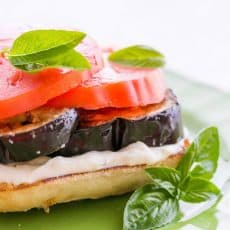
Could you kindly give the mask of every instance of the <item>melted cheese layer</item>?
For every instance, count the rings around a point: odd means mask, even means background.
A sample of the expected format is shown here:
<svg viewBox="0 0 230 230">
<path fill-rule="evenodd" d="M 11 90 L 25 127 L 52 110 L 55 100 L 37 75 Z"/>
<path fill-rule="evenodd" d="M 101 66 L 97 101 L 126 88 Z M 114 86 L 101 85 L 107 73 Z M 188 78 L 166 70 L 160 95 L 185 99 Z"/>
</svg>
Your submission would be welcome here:
<svg viewBox="0 0 230 230">
<path fill-rule="evenodd" d="M 182 142 L 176 144 L 163 146 L 159 147 L 149 147 L 141 142 L 137 142 L 127 146 L 116 152 L 108 151 L 92 151 L 81 155 L 70 157 L 65 157 L 59 156 L 52 158 L 44 156 L 39 157 L 31 161 L 14 163 L 6 165 L 4 164 L 0 164 L 0 182 L 5 183 L 11 183 L 17 185 L 23 183 L 32 183 L 40 180 L 76 173 L 90 172 L 102 169 L 109 168 L 117 166 L 129 166 L 145 164 L 154 164 L 165 159 L 170 155 L 174 155 L 183 150 L 183 146 Z"/>
</svg>

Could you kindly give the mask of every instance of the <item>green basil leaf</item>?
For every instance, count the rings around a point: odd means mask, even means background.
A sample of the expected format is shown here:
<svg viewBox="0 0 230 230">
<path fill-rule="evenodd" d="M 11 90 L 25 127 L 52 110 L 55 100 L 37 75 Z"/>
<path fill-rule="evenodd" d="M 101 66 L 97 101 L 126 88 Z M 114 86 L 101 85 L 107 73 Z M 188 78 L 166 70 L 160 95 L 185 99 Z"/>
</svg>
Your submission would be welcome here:
<svg viewBox="0 0 230 230">
<path fill-rule="evenodd" d="M 116 51 L 109 55 L 109 61 L 115 63 L 127 66 L 136 67 L 151 68 L 155 68 L 164 66 L 165 62 L 165 58 L 164 57 L 161 53 L 154 49 L 148 46 L 139 45 L 135 45 Z"/>
<path fill-rule="evenodd" d="M 194 143 L 190 143 L 192 144 L 190 145 L 185 153 L 185 154 L 179 163 L 177 167 L 177 170 L 181 172 L 181 174 L 182 178 L 186 178 L 184 177 L 188 176 L 190 170 L 194 161 L 196 154 L 195 145 Z"/>
<path fill-rule="evenodd" d="M 214 127 L 205 130 L 200 136 L 197 144 L 196 145 L 198 150 L 197 153 L 195 161 L 196 164 L 194 166 L 191 172 L 192 177 L 193 176 L 200 177 L 208 179 L 212 178 L 216 170 L 218 165 L 219 151 L 219 140 L 218 129 Z"/>
<path fill-rule="evenodd" d="M 41 52 L 25 55 L 11 55 L 11 52 L 8 57 L 11 63 L 11 64 L 15 66 L 19 65 L 25 65 L 31 63 L 35 63 L 41 61 L 45 59 L 55 58 L 55 56 L 60 55 L 74 49 L 67 47 L 60 46 L 62 47 L 57 47 L 53 49 L 51 49 L 47 51 Z"/>
<path fill-rule="evenodd" d="M 192 203 L 197 203 L 206 201 L 210 199 L 216 198 L 220 195 L 220 191 L 218 187 L 216 185 L 209 181 L 205 179 L 196 177 L 189 176 L 181 185 L 180 187 L 181 191 L 181 197 L 180 195 L 181 200 Z"/>
<path fill-rule="evenodd" d="M 128 201 L 125 208 L 124 214 L 124 218 L 123 229 L 126 230 L 142 230 L 153 229 L 161 227 L 178 219 L 178 215 L 181 215 L 179 207 L 179 201 L 173 197 L 165 190 L 159 187 L 154 184 L 148 184 L 136 190 L 132 195 Z"/>
<path fill-rule="evenodd" d="M 177 168 L 181 173 L 182 174 L 182 178 L 185 178 L 191 171 L 191 175 L 208 179 L 212 178 L 216 170 L 218 162 L 219 154 L 219 142 L 218 131 L 216 127 L 209 127 L 201 132 L 195 139 L 190 146 L 186 152 L 184 156 L 180 162 Z"/>
<path fill-rule="evenodd" d="M 169 194 L 175 197 L 178 193 L 178 189 L 177 188 L 181 180 L 181 177 L 180 172 L 172 168 L 158 167 L 154 168 L 149 168 L 145 169 L 145 170 L 149 176 L 154 180 L 152 181 L 160 187 L 163 188 L 169 192 Z"/>
<path fill-rule="evenodd" d="M 80 43 L 84 38 L 87 34 L 80 32 L 76 31 L 54 30 L 35 30 L 24 33 L 15 40 L 11 49 L 10 50 L 8 57 L 11 63 L 15 66 L 24 70 L 35 71 L 43 68 L 57 66 L 57 67 L 61 66 L 74 68 L 79 69 L 89 69 L 89 64 L 85 57 L 74 51 L 74 47 Z"/>
<path fill-rule="evenodd" d="M 62 47 L 67 48 L 73 48 L 82 41 L 86 34 L 81 32 L 76 31 L 56 30 L 33 30 L 24 33 L 17 38 L 14 42 L 12 47 L 10 51 L 10 56 L 25 56 L 35 54 L 33 55 L 38 55 L 41 53 L 45 52 L 45 53 L 50 51 L 50 50 Z"/>
<path fill-rule="evenodd" d="M 64 52 L 61 54 L 54 56 L 56 57 L 43 59 L 37 61 L 33 63 L 29 63 L 21 65 L 16 65 L 17 68 L 27 71 L 37 71 L 43 69 L 47 67 L 67 67 L 71 69 L 75 69 L 80 70 L 89 69 L 90 67 L 90 65 L 87 59 L 86 59 L 79 53 L 74 50 L 69 50 L 65 52 Z"/>
</svg>

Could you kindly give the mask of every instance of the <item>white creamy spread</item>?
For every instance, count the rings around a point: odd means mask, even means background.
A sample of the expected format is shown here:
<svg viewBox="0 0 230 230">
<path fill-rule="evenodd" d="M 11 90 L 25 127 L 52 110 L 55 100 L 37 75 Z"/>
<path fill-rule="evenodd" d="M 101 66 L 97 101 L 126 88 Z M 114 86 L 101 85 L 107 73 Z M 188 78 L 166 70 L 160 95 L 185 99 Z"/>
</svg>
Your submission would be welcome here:
<svg viewBox="0 0 230 230">
<path fill-rule="evenodd" d="M 65 157 L 59 156 L 52 158 L 47 157 L 43 156 L 37 158 L 31 161 L 14 163 L 5 165 L 6 164 L 0 164 L 0 182 L 11 183 L 17 185 L 23 183 L 32 183 L 43 179 L 76 173 L 90 172 L 98 170 L 112 167 L 117 166 L 128 166 L 144 164 L 152 164 L 156 163 L 165 159 L 170 155 L 176 154 L 182 150 L 183 146 L 182 142 L 175 144 L 158 147 L 149 147 L 141 142 L 137 142 L 127 146 L 116 152 L 108 151 L 92 151 L 81 155 L 70 157 Z"/>
</svg>

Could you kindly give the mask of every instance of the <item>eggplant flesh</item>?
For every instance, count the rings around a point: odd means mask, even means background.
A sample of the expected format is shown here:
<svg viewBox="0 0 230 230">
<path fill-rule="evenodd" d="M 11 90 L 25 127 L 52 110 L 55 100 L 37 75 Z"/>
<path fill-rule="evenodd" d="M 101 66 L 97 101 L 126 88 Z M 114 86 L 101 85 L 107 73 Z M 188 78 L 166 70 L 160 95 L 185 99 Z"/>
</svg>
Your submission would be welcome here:
<svg viewBox="0 0 230 230">
<path fill-rule="evenodd" d="M 162 103 L 140 107 L 120 109 L 110 108 L 98 110 L 78 110 L 80 117 L 79 126 L 74 131 L 65 149 L 62 150 L 54 155 L 58 155 L 71 156 L 84 153 L 93 150 L 99 151 L 108 150 L 115 151 L 135 142 L 140 141 L 151 147 L 159 146 L 176 143 L 183 138 L 183 133 L 181 113 L 180 106 L 175 96 L 171 90 L 168 90 L 165 99 Z"/>
<path fill-rule="evenodd" d="M 7 120 L 1 121 L 0 124 L 0 161 L 3 162 L 27 161 L 42 155 L 48 155 L 53 153 L 65 147 L 69 140 L 73 129 L 77 126 L 78 120 L 78 112 L 74 109 L 55 109 L 43 107 L 38 109 Z"/>
</svg>

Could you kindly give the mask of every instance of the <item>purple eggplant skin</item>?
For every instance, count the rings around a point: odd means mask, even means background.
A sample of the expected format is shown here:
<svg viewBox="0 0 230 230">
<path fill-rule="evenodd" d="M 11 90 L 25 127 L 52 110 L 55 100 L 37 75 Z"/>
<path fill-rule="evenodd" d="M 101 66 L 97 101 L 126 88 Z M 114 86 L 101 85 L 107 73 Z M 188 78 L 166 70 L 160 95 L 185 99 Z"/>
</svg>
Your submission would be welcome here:
<svg viewBox="0 0 230 230">
<path fill-rule="evenodd" d="M 119 148 L 121 148 L 135 142 L 140 141 L 151 147 L 156 147 L 164 145 L 177 143 L 181 139 L 184 137 L 182 121 L 181 109 L 176 97 L 173 93 L 172 90 L 168 90 L 166 96 L 166 101 L 164 106 L 165 108 L 155 112 L 146 114 L 146 116 L 134 119 L 120 119 L 119 140 Z"/>
<path fill-rule="evenodd" d="M 82 128 L 77 128 L 73 133 L 68 144 L 67 144 L 65 149 L 58 151 L 58 153 L 55 153 L 55 156 L 59 155 L 66 156 L 71 156 L 80 154 L 91 151 L 95 151 L 111 150 L 111 151 L 115 150 L 114 147 L 115 143 L 113 143 L 114 141 L 114 129 L 116 125 L 116 121 L 115 120 L 96 126 L 94 126 Z"/>
<path fill-rule="evenodd" d="M 19 133 L 14 133 L 14 130 L 11 130 L 10 134 L 5 135 L 1 134 L 0 139 L 0 160 L 5 163 L 11 162 L 15 162 L 26 161 L 36 158 L 43 155 L 48 155 L 61 149 L 64 148 L 69 141 L 72 131 L 76 128 L 78 121 L 78 112 L 74 109 L 64 109 L 62 112 L 46 123 L 42 123 L 38 125 L 35 129 L 31 128 Z"/>
</svg>

